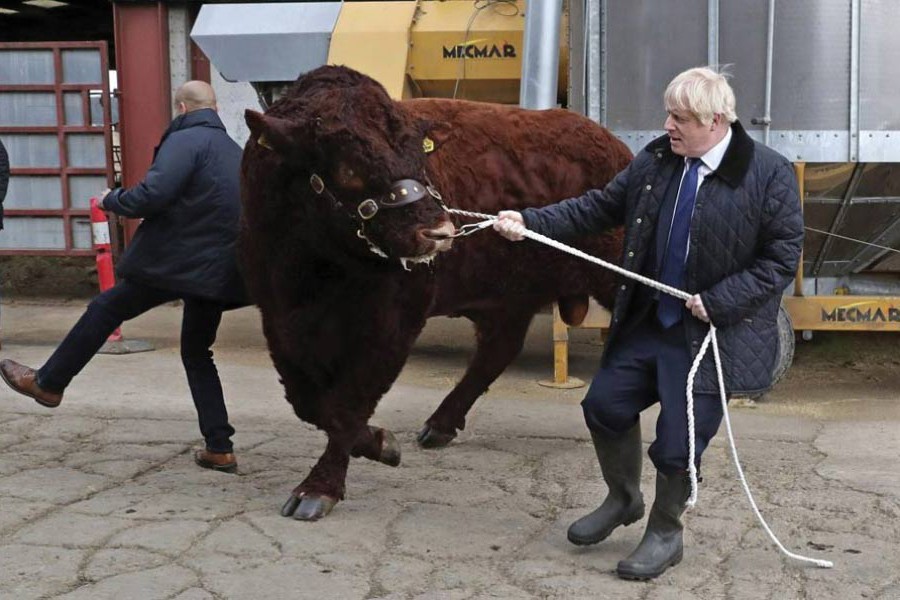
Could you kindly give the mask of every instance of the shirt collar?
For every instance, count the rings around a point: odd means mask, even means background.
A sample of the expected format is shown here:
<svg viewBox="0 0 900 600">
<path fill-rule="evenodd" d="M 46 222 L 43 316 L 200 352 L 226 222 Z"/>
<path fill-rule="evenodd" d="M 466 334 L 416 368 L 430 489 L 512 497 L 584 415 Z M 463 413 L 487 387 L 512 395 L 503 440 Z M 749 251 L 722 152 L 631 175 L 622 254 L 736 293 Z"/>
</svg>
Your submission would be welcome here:
<svg viewBox="0 0 900 600">
<path fill-rule="evenodd" d="M 706 166 L 711 171 L 715 171 L 720 165 L 730 142 L 732 138 L 732 128 L 728 126 L 725 137 L 705 154 L 700 159 L 702 162 L 702 166 Z"/>
</svg>

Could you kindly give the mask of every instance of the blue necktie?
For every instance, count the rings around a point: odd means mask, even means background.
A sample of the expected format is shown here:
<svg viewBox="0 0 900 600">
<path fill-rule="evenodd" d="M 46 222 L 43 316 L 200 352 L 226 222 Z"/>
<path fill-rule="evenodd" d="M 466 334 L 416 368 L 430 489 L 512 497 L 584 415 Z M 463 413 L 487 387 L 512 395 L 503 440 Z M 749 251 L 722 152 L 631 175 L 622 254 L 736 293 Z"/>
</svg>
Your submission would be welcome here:
<svg viewBox="0 0 900 600">
<path fill-rule="evenodd" d="M 683 177 L 679 191 L 663 262 L 660 272 L 660 281 L 675 288 L 684 289 L 686 254 L 692 216 L 697 191 L 698 171 L 702 161 L 698 159 L 688 159 L 688 165 Z M 670 328 L 681 320 L 684 308 L 684 301 L 661 292 L 658 303 L 657 316 L 663 328 Z"/>
</svg>

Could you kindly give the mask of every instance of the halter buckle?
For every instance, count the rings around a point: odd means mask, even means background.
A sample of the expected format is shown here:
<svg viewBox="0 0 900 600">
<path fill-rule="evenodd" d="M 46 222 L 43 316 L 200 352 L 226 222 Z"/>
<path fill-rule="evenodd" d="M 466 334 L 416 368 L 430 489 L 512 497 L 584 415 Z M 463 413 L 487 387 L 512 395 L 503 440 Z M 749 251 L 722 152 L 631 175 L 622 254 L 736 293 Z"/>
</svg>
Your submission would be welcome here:
<svg viewBox="0 0 900 600">
<path fill-rule="evenodd" d="M 317 195 L 321 195 L 325 189 L 325 184 L 321 177 L 314 173 L 310 177 L 309 181 L 311 186 L 313 190 Z"/>
<path fill-rule="evenodd" d="M 358 213 L 363 220 L 369 220 L 375 216 L 379 209 L 378 203 L 372 199 L 366 199 L 358 205 L 357 210 Z"/>
</svg>

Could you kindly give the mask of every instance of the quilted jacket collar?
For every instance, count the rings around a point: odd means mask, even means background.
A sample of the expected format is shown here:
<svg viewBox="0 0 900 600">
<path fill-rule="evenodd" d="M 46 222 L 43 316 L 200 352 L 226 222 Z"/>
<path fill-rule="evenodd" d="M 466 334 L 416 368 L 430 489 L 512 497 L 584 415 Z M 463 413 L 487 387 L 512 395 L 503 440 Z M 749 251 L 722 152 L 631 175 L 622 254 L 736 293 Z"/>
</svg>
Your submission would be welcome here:
<svg viewBox="0 0 900 600">
<path fill-rule="evenodd" d="M 719 168 L 714 172 L 716 176 L 721 177 L 731 188 L 736 188 L 742 181 L 748 170 L 754 154 L 754 142 L 746 132 L 738 120 L 732 123 L 732 139 L 726 151 Z M 670 158 L 675 156 L 671 149 L 668 136 L 664 135 L 650 142 L 646 148 L 650 152 Z"/>
</svg>

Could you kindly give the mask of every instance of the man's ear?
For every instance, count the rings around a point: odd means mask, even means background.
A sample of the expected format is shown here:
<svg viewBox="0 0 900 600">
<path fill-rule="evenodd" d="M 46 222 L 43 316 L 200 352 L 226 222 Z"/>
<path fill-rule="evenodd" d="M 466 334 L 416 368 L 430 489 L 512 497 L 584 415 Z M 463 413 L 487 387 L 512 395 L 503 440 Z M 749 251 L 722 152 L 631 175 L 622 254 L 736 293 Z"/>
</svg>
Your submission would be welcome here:
<svg viewBox="0 0 900 600">
<path fill-rule="evenodd" d="M 284 119 L 269 116 L 253 110 L 247 109 L 245 113 L 245 120 L 251 132 L 251 138 L 259 145 L 284 155 L 289 153 L 294 143 L 293 139 L 300 128 L 300 124 Z"/>
</svg>

